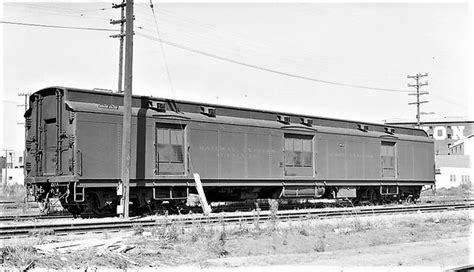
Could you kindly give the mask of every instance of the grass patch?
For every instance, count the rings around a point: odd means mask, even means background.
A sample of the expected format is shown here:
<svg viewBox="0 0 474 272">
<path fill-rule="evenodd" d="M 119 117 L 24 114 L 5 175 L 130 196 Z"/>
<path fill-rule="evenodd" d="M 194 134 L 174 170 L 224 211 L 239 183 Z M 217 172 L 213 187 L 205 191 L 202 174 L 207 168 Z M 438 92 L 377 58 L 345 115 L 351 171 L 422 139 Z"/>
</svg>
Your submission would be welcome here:
<svg viewBox="0 0 474 272">
<path fill-rule="evenodd" d="M 242 222 L 230 225 L 221 220 L 219 224 L 211 226 L 205 223 L 194 222 L 190 227 L 168 221 L 149 228 L 133 227 L 133 234 L 124 242 L 134 248 L 123 253 L 99 252 L 93 248 L 85 251 L 66 253 L 39 253 L 32 246 L 0 247 L 0 266 L 22 269 L 28 265 L 40 268 L 54 269 L 103 267 L 123 269 L 131 269 L 139 267 L 160 267 L 190 264 L 201 264 L 205 266 L 208 260 L 230 257 L 265 256 L 300 253 L 305 254 L 317 254 L 323 252 L 391 244 L 467 236 L 472 221 L 467 212 L 454 212 L 434 214 L 422 214 L 364 217 L 348 217 L 340 219 L 322 220 L 310 217 L 298 222 L 282 222 L 276 217 L 265 224 L 259 220 L 259 213 L 256 212 L 254 221 L 249 223 Z M 43 238 L 36 242 L 44 243 Z M 278 261 L 284 263 L 285 257 Z"/>
<path fill-rule="evenodd" d="M 1 200 L 6 201 L 13 201 L 18 203 L 25 202 L 26 196 L 26 190 L 25 186 L 17 184 L 8 184 L 10 185 L 2 186 L 2 193 Z"/>
<path fill-rule="evenodd" d="M 443 188 L 439 188 L 435 190 L 430 190 L 432 189 L 426 190 L 421 192 L 421 198 L 428 197 L 436 196 L 441 197 L 455 197 L 464 198 L 472 196 L 474 187 L 472 186 L 471 182 L 466 182 L 457 187 Z"/>
</svg>

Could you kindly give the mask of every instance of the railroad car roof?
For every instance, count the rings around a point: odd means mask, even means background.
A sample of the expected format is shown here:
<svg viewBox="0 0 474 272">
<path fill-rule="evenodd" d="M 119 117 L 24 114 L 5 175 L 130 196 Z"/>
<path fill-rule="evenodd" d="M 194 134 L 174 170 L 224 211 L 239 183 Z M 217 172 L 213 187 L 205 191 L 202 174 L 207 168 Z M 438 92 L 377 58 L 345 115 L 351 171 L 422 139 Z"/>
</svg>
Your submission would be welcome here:
<svg viewBox="0 0 474 272">
<path fill-rule="evenodd" d="M 385 139 L 396 139 L 414 141 L 432 141 L 428 138 L 420 138 L 420 136 L 395 133 L 394 135 L 372 130 L 364 131 L 346 128 L 314 125 L 308 126 L 299 123 L 283 124 L 274 120 L 270 120 L 252 119 L 228 116 L 218 116 L 212 117 L 197 113 L 181 112 L 160 112 L 152 109 L 139 114 L 140 108 L 134 107 L 132 110 L 132 115 L 158 119 L 163 122 L 169 121 L 179 123 L 189 121 L 220 124 L 228 124 L 258 128 L 283 129 L 287 132 L 302 133 L 314 132 L 334 134 L 370 137 Z M 122 115 L 122 106 L 114 107 L 101 107 L 102 104 L 82 102 L 67 101 L 66 104 L 69 109 L 74 111 L 83 112 L 101 113 L 105 114 Z"/>
<path fill-rule="evenodd" d="M 301 114 L 263 110 L 240 107 L 220 105 L 208 103 L 194 102 L 149 96 L 133 95 L 132 103 L 132 107 L 137 108 L 145 108 L 150 107 L 150 103 L 155 102 L 165 102 L 168 111 L 201 114 L 201 107 L 208 107 L 216 109 L 216 117 L 238 117 L 248 119 L 272 121 L 277 121 L 277 115 L 290 117 L 290 125 L 301 124 L 301 118 L 307 118 L 312 119 L 314 127 L 328 127 L 358 130 L 358 125 L 368 125 L 370 131 L 374 131 L 384 133 L 386 128 L 392 128 L 396 129 L 395 134 L 400 134 L 429 137 L 424 130 L 419 129 L 357 121 L 323 117 L 319 117 Z M 87 103 L 103 105 L 107 105 L 113 107 L 119 107 L 123 106 L 123 94 L 104 91 L 91 90 L 74 88 L 54 86 L 42 89 L 31 95 L 30 101 L 33 101 L 33 96 L 37 94 L 47 95 L 48 94 L 54 94 L 55 90 L 59 90 L 63 92 L 67 102 L 74 108 L 73 104 L 76 104 L 76 108 L 80 104 Z M 79 104 L 73 103 L 78 101 Z"/>
</svg>

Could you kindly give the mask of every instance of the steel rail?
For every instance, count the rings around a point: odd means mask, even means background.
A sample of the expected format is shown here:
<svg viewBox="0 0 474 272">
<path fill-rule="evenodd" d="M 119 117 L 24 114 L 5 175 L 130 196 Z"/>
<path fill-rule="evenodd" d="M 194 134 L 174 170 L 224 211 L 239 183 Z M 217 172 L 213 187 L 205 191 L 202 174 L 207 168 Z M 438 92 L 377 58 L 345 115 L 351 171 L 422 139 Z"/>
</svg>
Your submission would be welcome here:
<svg viewBox="0 0 474 272">
<path fill-rule="evenodd" d="M 58 219 L 62 219 L 73 218 L 73 215 L 69 214 L 52 215 L 38 214 L 34 214 L 32 215 L 6 215 L 0 216 L 0 222 L 9 221 L 16 221 L 37 220 L 43 220 Z"/>
<path fill-rule="evenodd" d="M 75 217 L 67 212 L 48 214 L 39 214 L 5 215 L 0 215 L 0 222 L 11 221 L 43 220 L 60 219 L 74 218 Z M 418 202 L 417 207 L 424 205 L 430 205 L 432 206 L 441 203 L 444 205 L 449 204 L 447 203 L 453 204 L 470 202 L 474 202 L 474 199 L 465 199 L 461 200 L 447 200 L 428 202 Z M 279 213 L 286 211 L 296 212 L 299 211 L 294 209 L 299 207 L 295 205 L 283 205 Z M 90 218 L 115 217 L 112 215 L 107 215 L 99 217 L 93 214 L 86 214 L 80 217 L 83 218 Z M 234 211 L 239 211 L 244 212 L 247 210 L 253 210 L 255 207 L 234 207 Z M 312 209 L 316 209 L 320 210 L 323 208 L 301 208 L 306 211 Z M 265 206 L 261 206 L 263 210 L 267 210 L 270 208 L 268 204 Z M 199 214 L 201 210 L 197 208 L 192 211 Z M 389 208 L 394 206 L 378 206 L 376 207 Z M 364 209 L 364 206 L 353 207 L 358 208 Z M 220 209 L 217 213 L 221 212 Z M 2 206 L 0 201 L 0 207 Z"/>
<path fill-rule="evenodd" d="M 173 224 L 180 224 L 187 226 L 194 224 L 202 224 L 247 223 L 258 222 L 263 223 L 270 220 L 287 221 L 303 220 L 312 218 L 325 219 L 352 216 L 361 216 L 404 213 L 423 212 L 430 212 L 451 210 L 470 209 L 474 208 L 474 203 L 460 203 L 462 204 L 428 205 L 420 205 L 389 207 L 354 208 L 320 209 L 279 211 L 275 214 L 269 211 L 257 211 L 241 213 L 217 214 L 212 214 L 209 216 L 197 215 L 161 216 L 154 218 L 147 218 L 124 220 L 117 219 L 104 221 L 89 220 L 85 221 L 67 222 L 44 224 L 28 224 L 0 225 L 0 238 L 9 238 L 19 236 L 28 236 L 38 234 L 56 234 L 98 232 L 127 229 L 138 227 L 167 226 Z"/>
</svg>

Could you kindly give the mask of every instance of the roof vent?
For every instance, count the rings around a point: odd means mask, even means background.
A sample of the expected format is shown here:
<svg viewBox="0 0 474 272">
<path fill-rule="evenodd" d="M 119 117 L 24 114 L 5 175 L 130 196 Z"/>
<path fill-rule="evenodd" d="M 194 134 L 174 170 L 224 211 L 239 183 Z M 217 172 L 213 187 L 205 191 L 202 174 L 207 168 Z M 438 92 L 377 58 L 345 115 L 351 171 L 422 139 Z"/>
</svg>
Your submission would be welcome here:
<svg viewBox="0 0 474 272">
<path fill-rule="evenodd" d="M 364 124 L 357 124 L 357 128 L 360 130 L 364 131 L 368 131 L 369 130 L 369 126 Z"/>
<path fill-rule="evenodd" d="M 301 119 L 301 123 L 307 126 L 312 126 L 313 124 L 313 119 L 307 118 L 299 118 Z"/>
<path fill-rule="evenodd" d="M 283 123 L 288 124 L 290 123 L 290 118 L 289 116 L 281 115 L 277 115 L 277 119 L 278 121 Z"/>
<path fill-rule="evenodd" d="M 93 91 L 101 92 L 105 92 L 112 93 L 113 91 L 109 89 L 99 88 L 93 88 Z"/>
<path fill-rule="evenodd" d="M 200 108 L 200 112 L 205 115 L 213 117 L 217 116 L 216 115 L 216 109 L 212 107 L 208 107 L 202 106 Z"/>
<path fill-rule="evenodd" d="M 149 108 L 151 108 L 157 111 L 164 112 L 166 111 L 166 106 L 165 102 L 159 102 L 161 101 L 154 102 L 156 101 L 150 101 L 149 104 Z"/>
<path fill-rule="evenodd" d="M 384 129 L 385 133 L 392 134 L 396 133 L 395 132 L 395 129 L 394 128 L 384 127 Z"/>
</svg>

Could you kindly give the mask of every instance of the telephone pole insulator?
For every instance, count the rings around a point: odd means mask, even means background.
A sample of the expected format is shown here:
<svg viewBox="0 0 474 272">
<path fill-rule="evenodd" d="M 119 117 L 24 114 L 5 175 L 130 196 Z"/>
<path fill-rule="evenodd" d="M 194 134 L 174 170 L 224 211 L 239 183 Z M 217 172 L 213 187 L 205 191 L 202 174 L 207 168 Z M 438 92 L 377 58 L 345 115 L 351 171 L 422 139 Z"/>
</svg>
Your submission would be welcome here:
<svg viewBox="0 0 474 272">
<path fill-rule="evenodd" d="M 121 38 L 125 37 L 125 34 L 123 33 L 121 34 L 119 34 L 109 35 L 110 38 Z"/>
<path fill-rule="evenodd" d="M 117 4 L 113 3 L 112 6 L 112 8 L 123 8 L 127 5 L 125 4 L 127 3 L 123 2 L 119 4 Z"/>
<path fill-rule="evenodd" d="M 417 127 L 419 128 L 421 124 L 420 121 L 420 104 L 427 103 L 430 101 L 420 101 L 420 96 L 429 94 L 429 92 L 425 91 L 420 91 L 420 87 L 429 85 L 428 84 L 428 82 L 422 83 L 420 82 L 420 78 L 428 76 L 427 72 L 424 74 L 408 75 L 407 78 L 414 79 L 416 80 L 416 84 L 408 84 L 408 87 L 412 87 L 416 88 L 416 92 L 410 93 L 407 95 L 416 95 L 416 102 L 411 102 L 407 104 L 410 105 L 416 105 L 417 107 L 417 112 L 416 116 L 417 122 Z"/>
<path fill-rule="evenodd" d="M 125 18 L 121 18 L 123 19 L 115 20 L 110 19 L 110 24 L 114 25 L 117 24 L 122 24 L 126 22 Z"/>
</svg>

